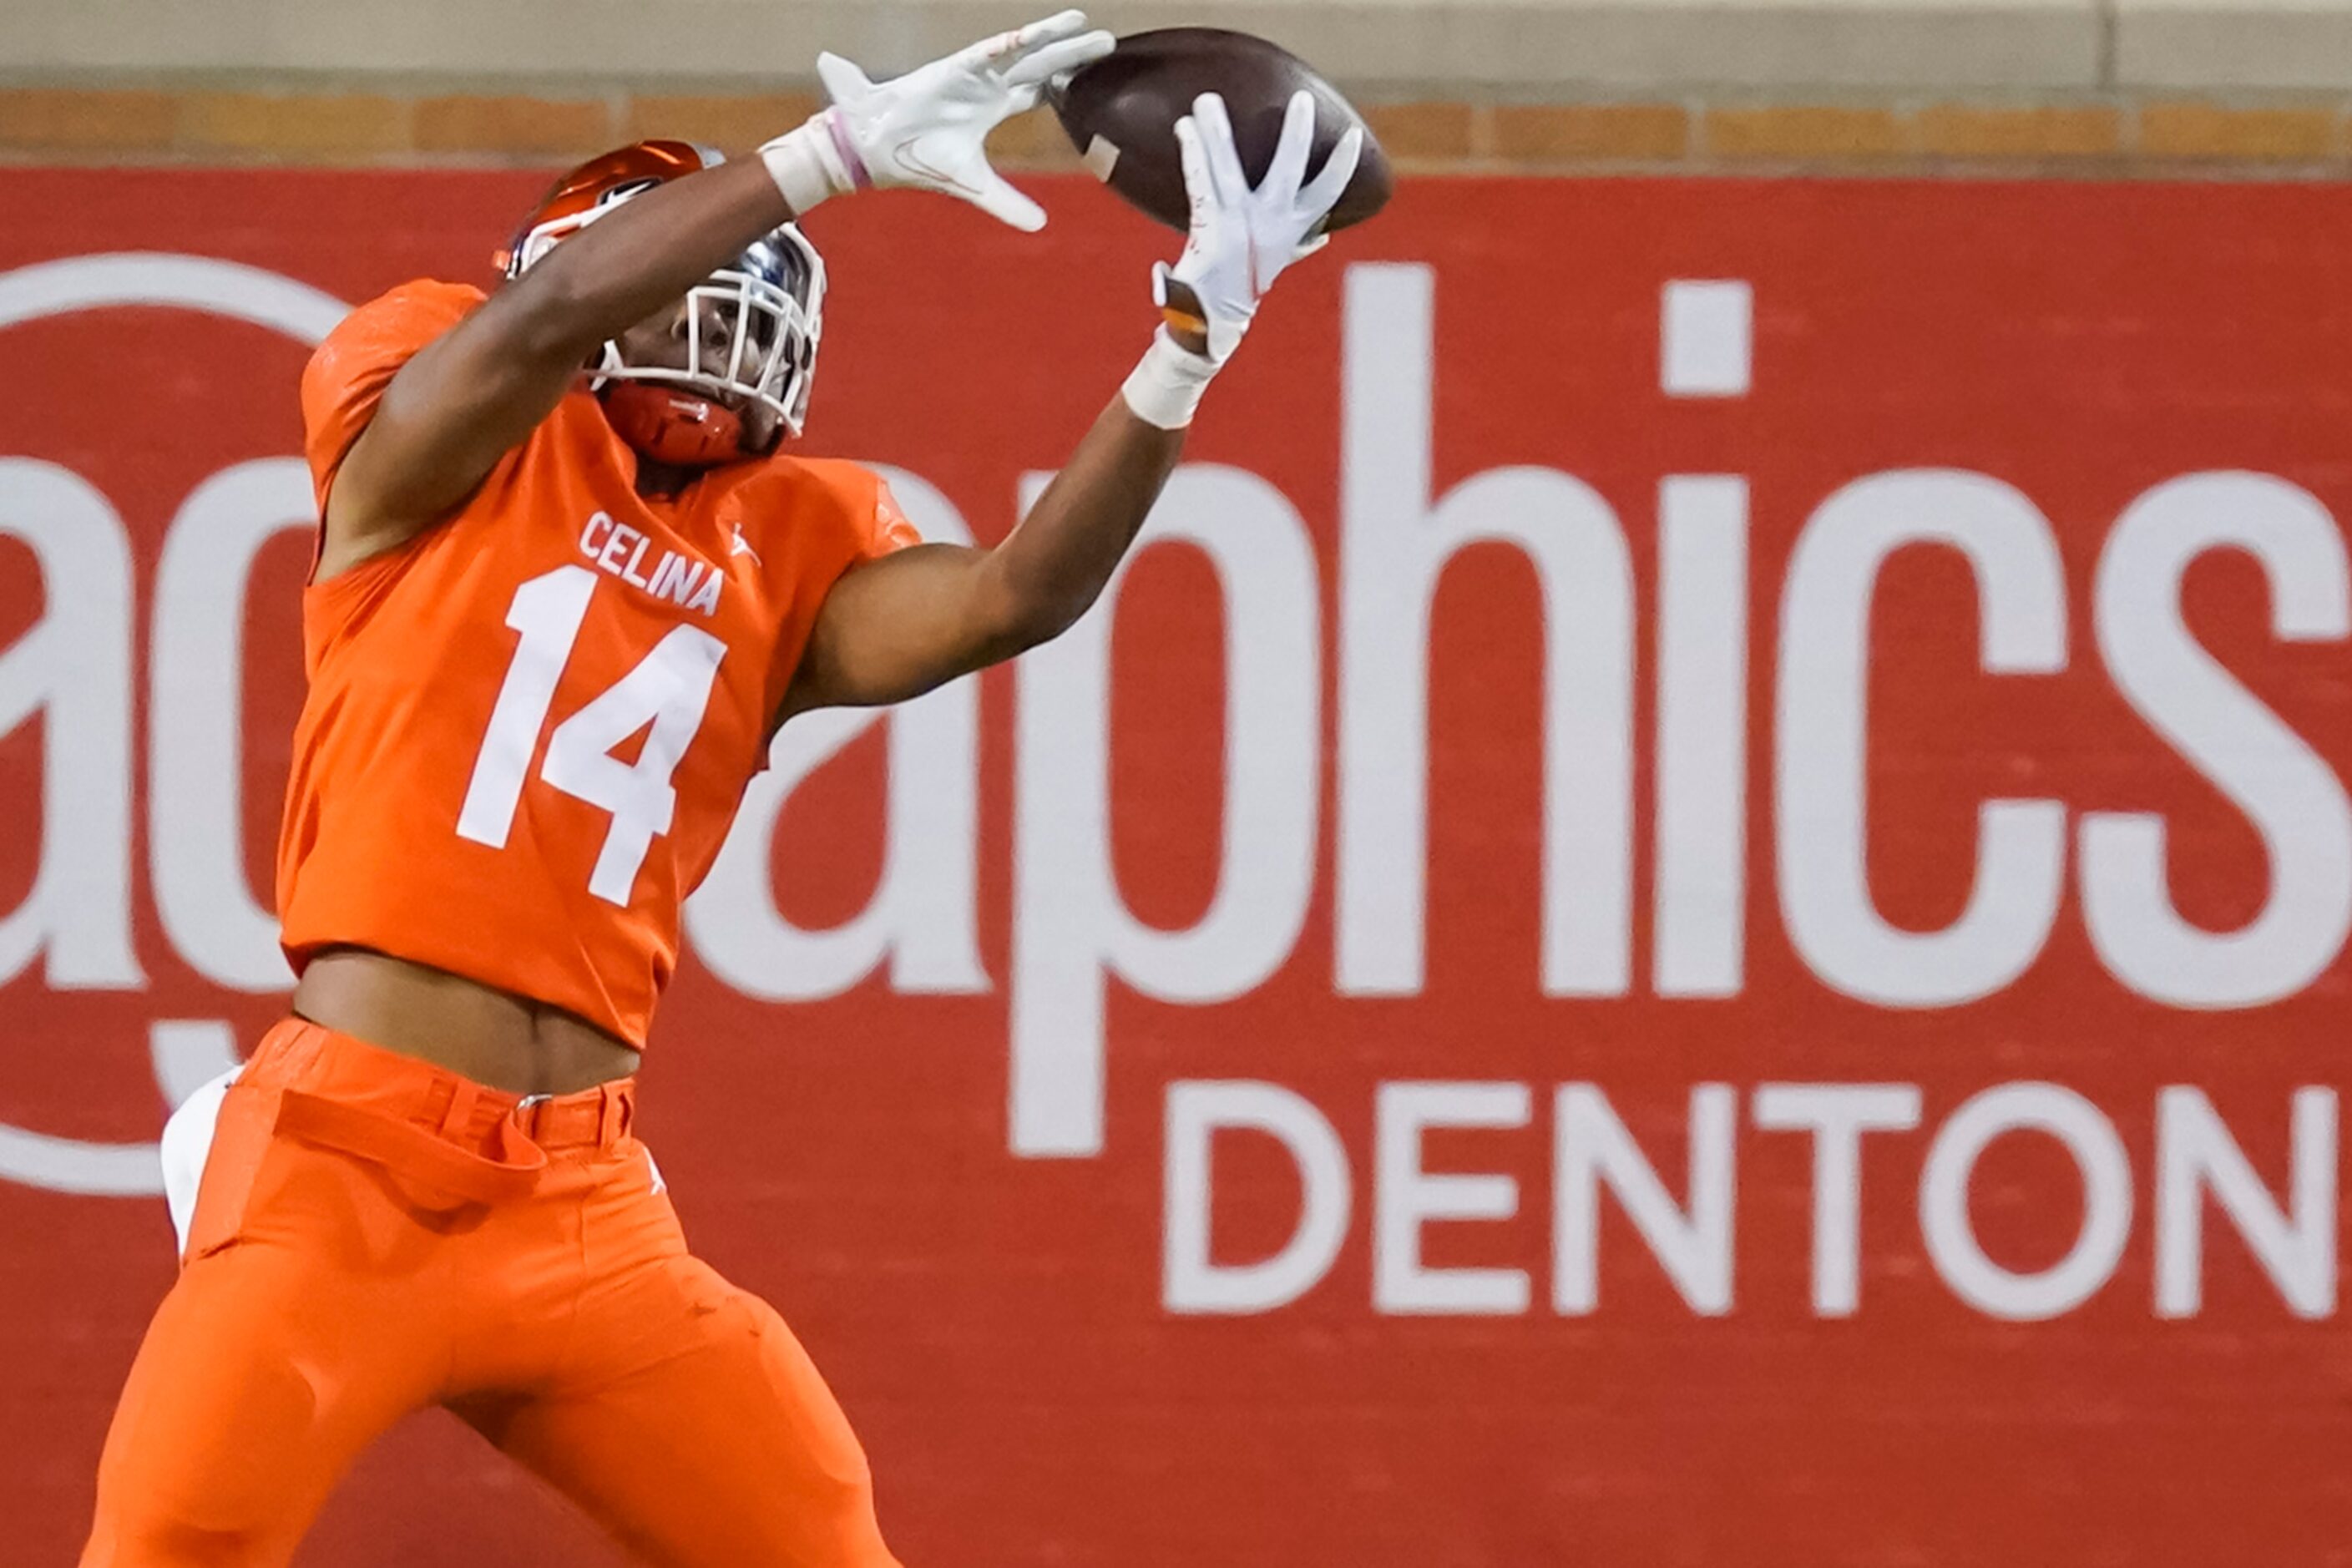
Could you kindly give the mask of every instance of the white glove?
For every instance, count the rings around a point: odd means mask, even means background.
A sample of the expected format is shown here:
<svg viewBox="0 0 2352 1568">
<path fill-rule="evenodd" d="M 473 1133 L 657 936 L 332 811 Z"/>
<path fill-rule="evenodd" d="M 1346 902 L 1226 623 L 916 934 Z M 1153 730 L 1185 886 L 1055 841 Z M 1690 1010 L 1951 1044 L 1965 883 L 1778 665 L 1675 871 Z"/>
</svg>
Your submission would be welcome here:
<svg viewBox="0 0 2352 1568">
<path fill-rule="evenodd" d="M 1336 145 L 1314 181 L 1302 184 L 1313 139 L 1315 110 L 1312 95 L 1303 89 L 1291 99 L 1266 175 L 1255 191 L 1249 188 L 1222 97 L 1213 93 L 1196 98 L 1192 113 L 1175 125 L 1191 209 L 1188 244 L 1175 265 L 1154 265 L 1154 295 L 1169 327 L 1205 336 L 1207 355 L 1187 352 L 1163 329 L 1121 389 L 1126 403 L 1138 418 L 1165 429 L 1188 426 L 1208 383 L 1242 340 L 1265 291 L 1285 268 L 1328 243 L 1319 227 L 1346 188 L 1359 160 L 1362 133 L 1354 128 Z"/>
<path fill-rule="evenodd" d="M 876 84 L 856 64 L 830 53 L 820 54 L 816 69 L 835 104 L 798 130 L 762 147 L 761 154 L 796 215 L 832 195 L 869 187 L 911 186 L 961 196 L 1017 229 L 1034 233 L 1046 222 L 1043 209 L 1003 180 L 988 163 L 982 142 L 1005 119 L 1035 107 L 1049 82 L 1111 52 L 1116 41 L 1108 31 L 1088 31 L 1083 12 L 1071 10 L 980 42 L 900 77 Z"/>
<path fill-rule="evenodd" d="M 1219 94 L 1202 94 L 1175 128 L 1192 212 L 1186 248 L 1172 268 L 1163 263 L 1154 268 L 1154 298 L 1174 324 L 1202 331 L 1208 339 L 1208 358 L 1222 365 L 1246 331 L 1262 297 L 1284 268 L 1328 242 L 1318 228 L 1344 192 L 1359 161 L 1362 135 L 1351 127 L 1312 181 L 1302 184 L 1315 130 L 1313 95 L 1302 89 L 1291 98 L 1267 174 L 1254 192 L 1247 183 L 1225 106 Z"/>
</svg>

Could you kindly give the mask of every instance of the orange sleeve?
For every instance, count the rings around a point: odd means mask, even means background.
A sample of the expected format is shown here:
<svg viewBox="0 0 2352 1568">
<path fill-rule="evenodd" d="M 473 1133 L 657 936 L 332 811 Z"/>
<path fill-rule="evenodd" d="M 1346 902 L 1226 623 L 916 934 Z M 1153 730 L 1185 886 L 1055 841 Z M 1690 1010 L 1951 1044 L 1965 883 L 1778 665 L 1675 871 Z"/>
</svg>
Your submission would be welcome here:
<svg viewBox="0 0 2352 1568">
<path fill-rule="evenodd" d="M 858 562 L 871 561 L 922 542 L 919 532 L 901 510 L 887 480 L 877 474 L 872 476 L 875 486 L 875 500 L 856 557 Z"/>
<path fill-rule="evenodd" d="M 419 279 L 395 289 L 353 311 L 320 343 L 303 372 L 300 389 L 306 454 L 314 483 L 314 495 L 322 512 L 331 485 L 343 459 L 373 416 L 384 391 L 396 373 L 416 352 L 451 328 L 486 298 L 474 288 Z"/>
</svg>

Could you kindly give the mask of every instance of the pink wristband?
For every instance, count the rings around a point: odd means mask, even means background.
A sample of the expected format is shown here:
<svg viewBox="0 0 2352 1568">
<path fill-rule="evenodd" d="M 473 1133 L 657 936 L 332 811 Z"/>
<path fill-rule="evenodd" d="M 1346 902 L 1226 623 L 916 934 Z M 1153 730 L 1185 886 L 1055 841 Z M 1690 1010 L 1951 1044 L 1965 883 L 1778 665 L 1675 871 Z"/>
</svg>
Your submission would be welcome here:
<svg viewBox="0 0 2352 1568">
<path fill-rule="evenodd" d="M 826 110 L 820 117 L 825 124 L 832 144 L 854 190 L 865 190 L 872 187 L 870 174 L 847 132 L 839 109 Z"/>
</svg>

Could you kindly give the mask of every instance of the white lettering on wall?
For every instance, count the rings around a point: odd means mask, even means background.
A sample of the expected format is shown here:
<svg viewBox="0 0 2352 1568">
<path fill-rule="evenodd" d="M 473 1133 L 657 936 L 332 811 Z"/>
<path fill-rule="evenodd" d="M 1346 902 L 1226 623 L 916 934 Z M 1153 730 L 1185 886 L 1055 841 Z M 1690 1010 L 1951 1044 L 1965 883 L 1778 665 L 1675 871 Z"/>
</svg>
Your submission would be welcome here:
<svg viewBox="0 0 2352 1568">
<path fill-rule="evenodd" d="M 43 617 L 0 655 L 0 736 L 38 716 L 44 728 L 38 865 L 30 890 L 15 910 L 0 918 L 0 985 L 20 974 L 37 955 L 45 955 L 45 980 L 52 989 L 136 988 L 146 982 L 132 941 L 131 869 L 132 576 L 127 539 L 120 519 L 104 497 L 76 475 L 49 462 L 0 458 L 0 536 L 30 547 L 44 591 Z"/>
<path fill-rule="evenodd" d="M 189 495 L 171 525 L 157 568 L 150 654 L 148 846 L 159 918 L 181 956 L 215 984 L 243 992 L 285 991 L 293 980 L 278 947 L 277 917 L 253 892 L 247 875 L 243 781 L 245 620 L 251 570 L 262 548 L 283 532 L 315 528 L 315 510 L 307 465 L 283 457 L 242 463 L 214 474 Z"/>
<path fill-rule="evenodd" d="M 2014 1083 L 1986 1090 L 1965 1101 L 1940 1128 L 1930 1147 L 1919 1191 L 1920 1225 L 1930 1259 L 1941 1278 L 1963 1300 L 1987 1315 L 2014 1321 L 2038 1321 L 2060 1316 L 2086 1301 L 2112 1275 L 2126 1243 L 2134 1205 L 2129 1163 L 2120 1139 L 2106 1116 L 2081 1094 L 2053 1083 Z M 2084 1216 L 2076 1239 L 2058 1263 L 2033 1272 L 2011 1271 L 1992 1260 L 1979 1243 L 1969 1212 L 1969 1183 L 1979 1158 L 1995 1139 L 2017 1131 L 2040 1131 L 2056 1140 L 2074 1161 L 2082 1177 Z"/>
<path fill-rule="evenodd" d="M 1297 1300 L 1328 1272 L 1345 1237 L 1351 1205 L 1349 1160 L 1336 1132 L 1310 1102 L 1286 1089 L 1258 1082 L 1179 1081 L 1170 1085 L 1166 1100 L 1163 1240 L 1163 1304 L 1171 1313 L 1262 1313 Z M 1281 1143 L 1298 1173 L 1302 1189 L 1301 1213 L 1288 1240 L 1269 1258 L 1249 1264 L 1215 1264 L 1212 1259 L 1212 1152 L 1216 1132 L 1229 1130 L 1262 1132 Z"/>
<path fill-rule="evenodd" d="M 1517 1184 L 1501 1174 L 1432 1174 L 1423 1165 L 1423 1133 L 1429 1129 L 1513 1129 L 1528 1124 L 1533 1101 L 1527 1086 L 1514 1083 L 1390 1082 L 1380 1085 L 1376 1104 L 1376 1215 L 1373 1237 L 1374 1306 L 1387 1314 L 1519 1314 L 1528 1310 L 1531 1290 L 1527 1271 L 1516 1268 L 1432 1268 L 1422 1262 L 1421 1232 L 1432 1221 L 1507 1220 L 1517 1213 Z"/>
<path fill-rule="evenodd" d="M 1985 476 L 1950 470 L 1885 473 L 1853 483 L 1826 500 L 1805 526 L 1790 564 L 1782 596 L 1777 710 L 1775 814 L 1781 909 L 1790 939 L 1816 976 L 1845 994 L 1891 1007 L 1951 1006 L 1995 993 L 2022 973 L 2043 946 L 2060 907 L 2064 876 L 2066 807 L 2057 800 L 1993 800 L 1981 805 L 1973 889 L 1962 916 L 1938 932 L 1907 932 L 1885 920 L 1872 900 L 1867 867 L 1867 678 L 1871 605 L 1885 559 L 1906 545 L 1933 542 L 1966 555 L 1979 585 L 1981 668 L 1991 674 L 2053 673 L 2065 668 L 2067 623 L 2063 568 L 2048 522 L 2026 496 Z"/>
<path fill-rule="evenodd" d="M 2328 763 L 2198 644 L 2182 618 L 2179 593 L 2189 564 L 2212 549 L 2242 549 L 2263 566 L 2271 594 L 2273 634 L 2284 641 L 2337 641 L 2352 634 L 2352 601 L 2345 542 L 2326 508 L 2302 489 L 2263 474 L 2215 473 L 2182 477 L 2149 491 L 2126 510 L 2107 541 L 2095 582 L 2097 637 L 2114 683 L 2140 716 L 2253 825 L 2268 855 L 2270 892 L 2259 913 L 2239 931 L 2215 933 L 2180 917 L 2168 890 L 2166 820 L 2155 813 L 2087 812 L 2081 826 L 2082 895 L 2085 921 L 2101 961 L 2137 993 L 2178 1007 L 2247 1007 L 2282 999 L 2307 986 L 2336 958 L 2352 929 L 2352 805 Z"/>
<path fill-rule="evenodd" d="M 1810 1132 L 1813 1154 L 1811 1301 L 1817 1318 L 1848 1318 L 1857 1310 L 1860 1289 L 1862 1184 L 1861 1145 L 1864 1133 L 1906 1131 L 1919 1126 L 1922 1095 L 1914 1085 L 1766 1084 L 1754 1091 L 1753 1120 L 1760 1130 Z"/>
<path fill-rule="evenodd" d="M 44 720 L 43 812 L 37 875 L 26 902 L 0 922 L 0 985 L 47 950 L 46 982 L 55 989 L 142 989 L 147 981 L 135 954 L 131 920 L 131 679 L 132 574 L 128 541 L 114 508 L 76 475 L 32 459 L 0 458 L 0 532 L 31 546 L 49 605 L 42 621 L 0 655 L 0 736 L 38 711 Z M 189 310 L 249 322 L 308 343 L 316 343 L 350 309 L 313 287 L 257 267 L 215 258 L 151 251 L 60 258 L 0 273 L 0 326 L 118 305 Z M 155 1142 L 93 1142 L 0 1125 L 0 1178 L 67 1193 L 122 1196 L 159 1194 L 163 1178 Z M 216 1020 L 154 1019 L 148 1024 L 151 1068 L 169 1106 L 234 1061 L 228 1026 Z M 226 973 L 258 972 L 250 931 L 206 950 Z M 199 760 L 218 771 L 223 757 L 196 739 Z M 151 705 L 196 694 L 151 689 Z M 237 723 L 235 702 L 214 723 Z"/>
<path fill-rule="evenodd" d="M 2204 1199 L 2210 1194 L 2293 1312 L 2306 1320 L 2333 1314 L 2336 1300 L 2337 1097 L 2331 1088 L 2304 1087 L 2293 1094 L 2289 1157 L 2289 1202 L 2282 1212 L 2201 1089 L 2174 1085 L 2160 1091 L 2158 1107 L 2156 1305 L 2160 1318 L 2193 1318 L 2202 1308 Z"/>
<path fill-rule="evenodd" d="M 1659 995 L 1726 996 L 1739 993 L 1744 973 L 1748 742 L 1748 489 L 1745 479 L 1722 476 L 1673 476 L 1660 486 L 1656 754 L 1656 862 L 1654 885 L 1654 984 Z"/>
<path fill-rule="evenodd" d="M 1870 609 L 1885 560 L 1914 543 L 1958 552 L 1975 576 L 1985 672 L 2050 675 L 2068 668 L 2064 582 L 2050 524 L 2026 496 L 1976 473 L 1900 471 L 1858 480 L 1819 508 L 1780 583 L 1750 578 L 1747 480 L 1737 475 L 1669 475 L 1659 487 L 1652 985 L 1661 997 L 1734 996 L 1745 982 L 1750 594 L 1778 594 L 1778 626 L 1753 647 L 1776 691 L 1772 877 L 1794 946 L 1827 985 L 1877 1006 L 1958 1006 L 2011 985 L 2043 951 L 2064 890 L 2068 807 L 2053 797 L 1989 800 L 1979 814 L 1966 912 L 1943 931 L 1902 931 L 1871 902 L 1868 799 Z M 1440 487 L 1433 269 L 1381 263 L 1347 274 L 1337 619 L 1333 989 L 1367 996 L 1417 994 L 1425 977 L 1431 606 L 1448 563 L 1481 542 L 1516 548 L 1542 593 L 1541 988 L 1549 995 L 1620 995 L 1633 985 L 1634 596 L 1624 529 L 1594 489 L 1549 468 L 1502 467 Z M 216 986 L 263 992 L 286 984 L 269 917 L 245 874 L 240 642 L 251 569 L 268 541 L 309 517 L 308 480 L 291 457 L 225 468 L 187 496 L 157 560 L 147 668 L 134 672 L 136 569 L 121 518 L 86 481 L 52 463 L 0 458 L 0 533 L 38 573 L 42 616 L 0 652 L 0 736 L 40 726 L 38 837 L 27 894 L 0 916 L 0 983 L 135 992 L 174 956 Z M 1211 910 L 1191 929 L 1161 931 L 1135 920 L 1110 868 L 1109 605 L 1019 672 L 1012 932 L 1012 1146 L 1018 1154 L 1096 1154 L 1104 1149 L 1105 997 L 1113 983 L 1180 1005 L 1215 1003 L 1255 988 L 1293 958 L 1316 879 L 1321 774 L 1321 578 L 1305 524 L 1274 487 L 1236 468 L 1183 470 L 1146 538 L 1204 551 L 1226 607 L 1225 835 Z M 2352 931 L 2352 810 L 2325 728 L 2296 731 L 2190 636 L 2181 584 L 2207 552 L 2245 552 L 2265 574 L 2276 641 L 2340 646 L 2352 632 L 2352 584 L 2341 526 L 2308 491 L 2265 475 L 2212 472 L 2157 486 L 2116 521 L 2091 585 L 2099 653 L 2116 692 L 2260 837 L 2269 871 L 2261 907 L 2239 931 L 2207 931 L 2182 914 L 2168 881 L 2183 824 L 2098 799 L 2095 777 L 2076 801 L 2083 916 L 2098 959 L 2122 989 L 2174 1008 L 2258 1007 L 2324 984 Z M 2206 1311 L 2206 1222 L 2217 1214 L 2294 1316 L 2336 1311 L 2336 1090 L 2296 1089 L 2288 1149 L 2235 1138 L 2198 1087 L 2162 1092 L 2149 1191 L 2137 1194 L 2108 1114 L 2054 1085 L 2016 1084 L 1979 1095 L 1929 1139 L 1916 1212 L 1934 1268 L 1975 1310 L 2021 1320 L 2071 1311 L 2109 1279 L 2136 1211 L 2150 1215 L 2158 1315 Z M 899 994 L 986 992 L 978 939 L 979 686 L 967 680 L 893 712 L 811 714 L 788 728 L 686 926 L 696 949 L 738 994 L 772 1001 L 835 995 L 882 971 Z M 1348 1154 L 1317 1108 L 1273 1084 L 1180 1084 L 1169 1100 L 1167 1296 L 1172 1310 L 1269 1310 L 1327 1277 L 1351 1213 Z M 1736 1121 L 1727 1087 L 1702 1084 L 1689 1101 L 1689 1195 L 1679 1205 L 1598 1086 L 1567 1085 L 1555 1101 L 1552 1292 L 1561 1312 L 1598 1310 L 1600 1188 L 1607 1186 L 1693 1310 L 1732 1310 Z M 1512 1177 L 1423 1169 L 1424 1129 L 1525 1127 L 1534 1100 L 1526 1085 L 1395 1083 L 1373 1089 L 1371 1299 L 1389 1312 L 1522 1312 L 1536 1268 L 1432 1268 L 1422 1258 L 1426 1226 L 1512 1216 L 1523 1196 Z M 1864 1139 L 1920 1125 L 1916 1086 L 1767 1084 L 1755 1093 L 1754 1127 L 1811 1139 L 1811 1310 L 1843 1318 L 1862 1304 Z M 885 868 L 864 909 L 829 931 L 794 927 L 777 900 L 775 822 L 791 793 L 873 724 L 888 726 Z M 118 302 L 201 309 L 314 338 L 341 306 L 288 279 L 202 258 L 119 256 L 0 272 L 0 322 Z M 2010 1130 L 2055 1137 L 2082 1171 L 2084 1226 L 2058 1265 L 2020 1273 L 1993 1263 L 1971 1226 L 1967 1194 L 1984 1148 Z M 1309 1193 L 1290 1243 L 1260 1264 L 1213 1265 L 1209 1247 L 1210 1140 L 1217 1127 L 1263 1131 L 1284 1144 Z M 0 1125 L 0 1177 L 79 1193 L 152 1192 L 152 1144 L 80 1142 Z M 718 576 L 596 514 L 578 538 L 594 567 L 695 615 Z M 227 1026 L 201 1018 L 154 1021 L 149 1056 L 167 1102 L 229 1059 Z M 147 678 L 148 861 L 166 947 L 133 942 L 137 674 Z M 918 476 L 892 471 L 892 483 L 930 538 L 969 537 L 953 506 Z M 1725 358 L 1686 354 L 1669 391 L 1731 390 Z"/>
<path fill-rule="evenodd" d="M 1567 474 L 1531 466 L 1493 469 L 1464 480 L 1432 502 L 1433 271 L 1424 266 L 1361 264 L 1349 268 L 1345 282 L 1337 884 L 1337 989 L 1351 995 L 1412 995 L 1423 985 L 1426 901 L 1428 646 L 1433 593 L 1445 564 L 1468 544 L 1499 541 L 1524 552 L 1542 592 L 1544 662 L 1541 984 L 1549 995 L 1616 995 L 1628 989 L 1631 964 L 1633 598 L 1631 568 L 1620 521 L 1595 489 Z"/>
<path fill-rule="evenodd" d="M 1745 396 L 1751 391 L 1754 326 L 1753 288 L 1749 281 L 1736 279 L 1677 279 L 1667 282 L 1661 292 L 1660 388 L 1670 398 L 1722 398 Z"/>
<path fill-rule="evenodd" d="M 1688 1123 L 1687 1206 L 1677 1205 L 1600 1087 L 1587 1082 L 1560 1085 L 1555 1099 L 1554 1307 L 1564 1315 L 1588 1315 L 1599 1307 L 1600 1191 L 1609 1188 L 1685 1301 L 1703 1316 L 1720 1316 L 1732 1310 L 1736 1091 L 1726 1084 L 1700 1084 L 1691 1090 Z"/>
<path fill-rule="evenodd" d="M 1194 1004 L 1227 1000 L 1257 987 L 1290 957 L 1305 918 L 1315 876 L 1321 748 L 1319 602 L 1313 550 L 1297 510 L 1265 480 L 1236 468 L 1185 465 L 1171 477 L 1128 565 L 1076 627 L 1019 662 L 1012 1003 L 1011 1144 L 1022 1155 L 1095 1155 L 1104 1147 L 1105 986 L 1113 977 L 1158 1000 Z M 1210 910 L 1190 929 L 1163 931 L 1137 921 L 1117 886 L 1112 859 L 1108 768 L 1111 630 L 1125 573 L 1155 547 L 1177 542 L 1202 552 L 1215 570 L 1225 605 L 1225 788 L 1221 865 Z"/>
</svg>

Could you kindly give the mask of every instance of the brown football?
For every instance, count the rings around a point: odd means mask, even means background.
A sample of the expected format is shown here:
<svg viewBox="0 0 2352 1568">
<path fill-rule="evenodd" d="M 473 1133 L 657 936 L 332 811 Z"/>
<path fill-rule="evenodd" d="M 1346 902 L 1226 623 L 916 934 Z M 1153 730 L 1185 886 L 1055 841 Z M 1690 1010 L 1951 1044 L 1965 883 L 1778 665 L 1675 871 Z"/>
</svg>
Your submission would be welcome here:
<svg viewBox="0 0 2352 1568">
<path fill-rule="evenodd" d="M 1189 208 L 1174 127 L 1202 92 L 1223 95 L 1245 172 L 1253 183 L 1262 179 L 1272 159 L 1287 104 L 1298 89 L 1311 91 L 1317 101 L 1316 132 L 1308 166 L 1310 179 L 1348 129 L 1364 123 L 1343 96 L 1302 60 L 1271 42 L 1250 35 L 1216 28 L 1183 27 L 1139 33 L 1120 39 L 1113 53 L 1080 69 L 1051 100 L 1067 135 L 1096 175 L 1142 212 L 1181 232 L 1188 228 Z M 1367 126 L 1358 168 L 1324 226 L 1336 231 L 1379 212 L 1391 192 L 1389 161 Z"/>
</svg>

